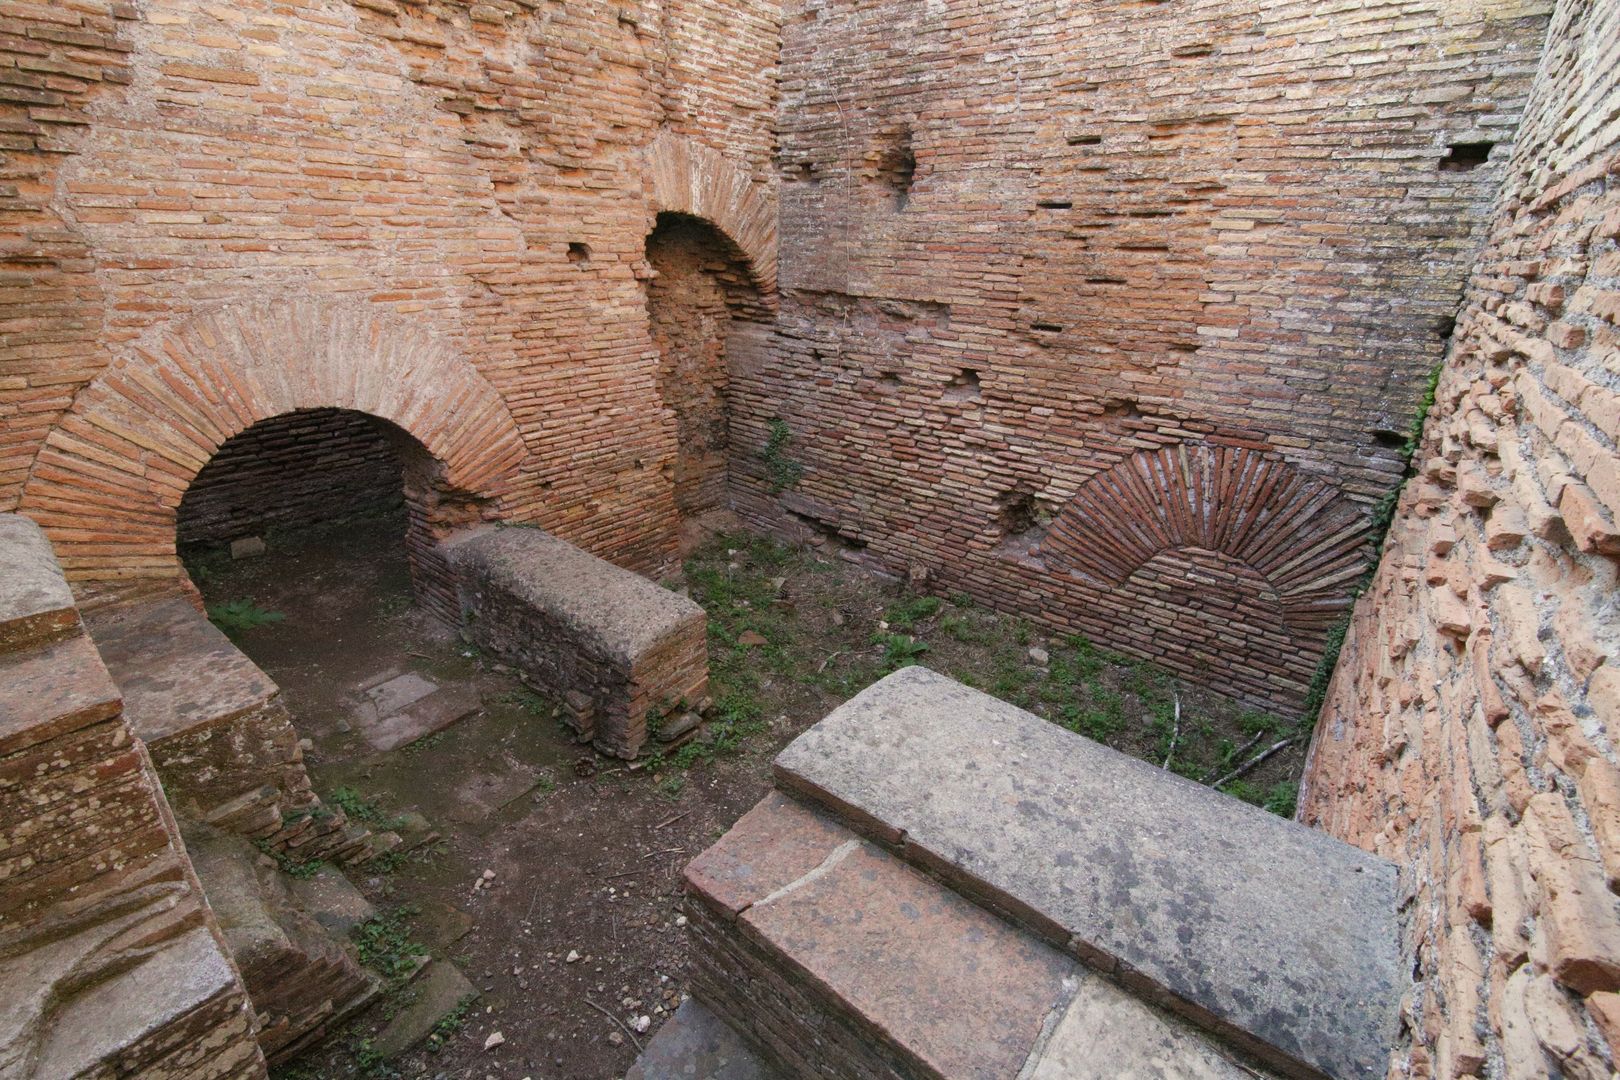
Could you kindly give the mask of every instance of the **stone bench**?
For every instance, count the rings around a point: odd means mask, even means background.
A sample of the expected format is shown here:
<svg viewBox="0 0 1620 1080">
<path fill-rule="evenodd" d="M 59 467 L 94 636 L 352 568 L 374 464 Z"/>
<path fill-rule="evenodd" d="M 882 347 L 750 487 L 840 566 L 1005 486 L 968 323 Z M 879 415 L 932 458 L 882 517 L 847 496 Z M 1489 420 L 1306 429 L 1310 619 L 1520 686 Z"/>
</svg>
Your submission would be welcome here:
<svg viewBox="0 0 1620 1080">
<path fill-rule="evenodd" d="M 1072 957 L 994 915 L 840 824 L 778 793 L 764 799 L 687 869 L 695 994 L 722 1015 L 745 1020 L 742 1030 L 791 1076 L 884 1080 L 895 1077 L 1075 1079 L 1085 1076 L 1152 1076 L 1244 1080 L 1254 1075 L 1203 1033 L 1122 990 Z M 1107 1065 L 1098 1072 L 1079 1068 L 1088 1062 Z"/>
<path fill-rule="evenodd" d="M 457 581 L 466 637 L 512 666 L 537 690 L 562 700 L 577 734 L 607 754 L 634 758 L 648 741 L 649 727 L 676 713 L 696 707 L 707 688 L 706 616 L 697 603 L 537 529 L 522 527 L 490 527 L 455 535 L 442 546 Z"/>
</svg>

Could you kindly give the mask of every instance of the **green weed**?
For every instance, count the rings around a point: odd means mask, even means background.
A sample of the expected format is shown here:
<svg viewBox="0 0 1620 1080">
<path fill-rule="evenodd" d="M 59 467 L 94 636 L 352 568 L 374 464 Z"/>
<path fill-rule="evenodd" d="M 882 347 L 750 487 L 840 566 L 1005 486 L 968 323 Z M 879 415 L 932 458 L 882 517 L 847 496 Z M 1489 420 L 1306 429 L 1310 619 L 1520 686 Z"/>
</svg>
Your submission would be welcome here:
<svg viewBox="0 0 1620 1080">
<path fill-rule="evenodd" d="M 229 636 L 283 621 L 283 613 L 264 609 L 248 598 L 229 601 L 207 605 L 206 613 L 211 622 Z"/>
</svg>

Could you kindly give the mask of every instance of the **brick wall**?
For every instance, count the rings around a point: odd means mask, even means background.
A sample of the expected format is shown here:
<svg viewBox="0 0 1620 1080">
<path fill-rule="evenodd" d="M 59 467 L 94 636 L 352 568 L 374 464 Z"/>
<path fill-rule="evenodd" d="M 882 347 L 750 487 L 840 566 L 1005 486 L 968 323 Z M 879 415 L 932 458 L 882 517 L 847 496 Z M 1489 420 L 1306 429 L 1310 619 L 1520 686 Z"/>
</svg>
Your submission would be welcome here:
<svg viewBox="0 0 1620 1080">
<path fill-rule="evenodd" d="M 290 413 L 262 422 L 226 442 L 192 482 L 182 499 L 177 526 L 179 543 L 227 541 L 281 527 L 297 527 L 401 508 L 403 496 L 401 465 L 379 422 L 359 413 L 335 409 L 316 409 Z"/>
<path fill-rule="evenodd" d="M 1360 602 L 1320 721 L 1302 805 L 1304 820 L 1401 863 L 1411 901 L 1406 949 L 1419 980 L 1407 1006 L 1408 1044 L 1395 1060 L 1398 1075 L 1608 1077 L 1620 1056 L 1620 771 L 1614 732 L 1620 709 L 1620 642 L 1615 605 L 1620 535 L 1620 174 L 1620 3 L 1561 1 L 1482 259 L 1475 270 L 1415 465 L 1373 582 Z"/>
<path fill-rule="evenodd" d="M 224 6 L 193 0 L 142 6 L 92 1 L 63 8 L 17 3 L 0 14 L 0 94 L 8 186 L 0 195 L 0 328 L 0 510 L 20 505 L 49 528 L 69 575 L 78 583 L 172 573 L 172 516 L 185 482 L 232 429 L 201 421 L 179 431 L 176 467 L 127 482 L 102 466 L 146 453 L 116 445 L 117 421 L 73 425 L 64 410 L 116 361 L 171 374 L 164 334 L 218 313 L 308 298 L 397 320 L 490 383 L 515 422 L 522 451 L 513 471 L 476 492 L 499 517 L 533 522 L 627 565 L 649 570 L 673 554 L 678 523 L 668 475 L 677 439 L 660 399 L 640 269 L 656 211 L 651 149 L 661 137 L 724 159 L 725 171 L 662 178 L 700 203 L 773 207 L 769 162 L 777 30 L 775 9 L 739 0 L 555 4 L 317 0 L 292 7 L 260 0 Z M 298 340 L 259 329 L 230 339 L 271 370 L 293 362 Z M 105 508 L 73 495 L 101 484 L 97 498 L 141 511 L 138 527 L 90 537 Z M 118 388 L 124 400 L 171 391 L 154 382 Z M 453 405 L 445 386 L 423 384 L 412 392 Z M 357 406 L 306 394 L 298 407 Z M 54 429 L 50 461 L 39 450 Z"/>
<path fill-rule="evenodd" d="M 840 535 L 877 564 L 1154 658 L 1258 704 L 1294 708 L 1354 580 L 1363 524 L 1402 469 L 1397 449 L 1450 327 L 1540 47 L 1545 4 L 1410 2 L 1327 9 L 1309 2 L 1243 6 L 1220 0 L 1154 5 L 796 0 L 785 20 L 781 107 L 782 311 L 772 352 L 733 376 L 733 475 L 740 510 L 757 522 Z M 788 422 L 805 479 L 776 499 L 758 455 L 775 416 Z M 1497 143 L 1484 165 L 1449 159 L 1452 145 Z M 1087 561 L 1099 544 L 1116 553 L 1105 574 Z"/>
</svg>

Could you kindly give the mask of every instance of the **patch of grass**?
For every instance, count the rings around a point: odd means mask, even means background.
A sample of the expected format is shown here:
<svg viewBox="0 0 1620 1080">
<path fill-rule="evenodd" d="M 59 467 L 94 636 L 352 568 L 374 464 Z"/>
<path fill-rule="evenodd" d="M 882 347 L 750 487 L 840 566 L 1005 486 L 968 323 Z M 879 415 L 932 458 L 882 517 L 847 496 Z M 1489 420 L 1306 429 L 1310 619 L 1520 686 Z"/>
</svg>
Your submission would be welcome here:
<svg viewBox="0 0 1620 1080">
<path fill-rule="evenodd" d="M 283 621 L 284 614 L 262 608 L 250 599 L 237 599 L 208 605 L 205 612 L 212 623 L 229 636 Z"/>
<path fill-rule="evenodd" d="M 495 703 L 517 709 L 532 716 L 548 716 L 552 714 L 554 707 L 546 698 L 526 687 L 521 686 L 502 693 L 495 697 Z"/>
<path fill-rule="evenodd" d="M 396 987 L 418 969 L 418 958 L 428 955 L 428 950 L 411 938 L 408 919 L 417 913 L 408 907 L 377 915 L 354 927 L 350 934 L 360 961 L 378 973 L 391 988 Z"/>
<path fill-rule="evenodd" d="M 926 620 L 939 612 L 944 603 L 938 597 L 928 596 L 916 596 L 891 604 L 885 613 L 884 619 L 892 629 L 904 632 L 913 631 L 919 622 Z"/>
<path fill-rule="evenodd" d="M 768 485 L 772 494 L 778 494 L 796 485 L 803 476 L 803 467 L 788 456 L 788 450 L 793 438 L 790 428 L 785 421 L 774 417 L 769 423 L 767 441 L 760 455 L 766 467 Z"/>
</svg>

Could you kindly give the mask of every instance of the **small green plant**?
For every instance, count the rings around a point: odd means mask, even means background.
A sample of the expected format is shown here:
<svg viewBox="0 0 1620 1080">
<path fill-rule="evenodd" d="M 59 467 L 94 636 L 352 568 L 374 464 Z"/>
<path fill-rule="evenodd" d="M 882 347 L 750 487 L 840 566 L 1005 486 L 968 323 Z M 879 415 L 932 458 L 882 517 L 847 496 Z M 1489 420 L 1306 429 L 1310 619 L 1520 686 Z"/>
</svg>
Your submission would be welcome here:
<svg viewBox="0 0 1620 1080">
<path fill-rule="evenodd" d="M 786 422 L 779 418 L 774 418 L 769 422 L 767 440 L 761 456 L 766 468 L 769 487 L 772 494 L 778 494 L 796 485 L 803 476 L 803 467 L 788 456 L 787 452 L 793 438 L 791 431 Z"/>
<path fill-rule="evenodd" d="M 217 627 L 229 636 L 283 621 L 284 617 L 282 613 L 262 608 L 250 599 L 237 599 L 208 605 L 206 609 L 207 616 Z"/>
<path fill-rule="evenodd" d="M 461 997 L 451 1011 L 437 1021 L 429 1034 L 426 1044 L 427 1050 L 437 1054 L 464 1025 L 469 1014 L 478 997 L 477 993 L 469 993 Z"/>
<path fill-rule="evenodd" d="M 930 649 L 927 644 L 908 635 L 895 633 L 877 634 L 873 639 L 874 643 L 883 646 L 883 663 L 887 671 L 891 672 L 917 663 L 919 658 Z"/>
<path fill-rule="evenodd" d="M 1285 817 L 1293 817 L 1299 794 L 1299 784 L 1291 781 L 1281 781 L 1274 785 L 1267 794 L 1262 804 L 1264 809 L 1274 814 Z"/>
<path fill-rule="evenodd" d="M 386 814 L 374 799 L 367 798 L 354 788 L 345 786 L 335 789 L 327 799 L 341 810 L 350 818 L 379 830 L 391 830 L 400 828 L 405 822 L 404 818 Z"/>
<path fill-rule="evenodd" d="M 361 962 L 376 971 L 392 986 L 398 986 L 420 967 L 420 958 L 427 955 L 427 949 L 412 939 L 407 920 L 416 913 L 413 908 L 401 908 L 373 917 L 355 926 L 350 934 Z"/>
<path fill-rule="evenodd" d="M 936 614 L 942 606 L 942 602 L 938 597 L 928 596 L 917 596 L 890 605 L 885 614 L 885 620 L 893 629 L 907 632 L 914 630 L 918 623 Z"/>
<path fill-rule="evenodd" d="M 299 880 L 305 880 L 315 877 L 325 865 L 324 861 L 317 859 L 304 861 L 294 859 L 284 851 L 272 847 L 267 840 L 259 840 L 255 842 L 255 847 L 275 861 L 280 872 Z"/>
</svg>

